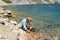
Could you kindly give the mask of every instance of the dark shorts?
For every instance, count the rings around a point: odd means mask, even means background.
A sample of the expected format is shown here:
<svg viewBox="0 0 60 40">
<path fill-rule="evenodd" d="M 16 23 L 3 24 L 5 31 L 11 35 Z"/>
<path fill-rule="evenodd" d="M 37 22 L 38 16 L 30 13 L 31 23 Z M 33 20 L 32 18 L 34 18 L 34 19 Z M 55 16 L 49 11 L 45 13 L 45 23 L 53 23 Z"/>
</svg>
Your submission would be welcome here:
<svg viewBox="0 0 60 40">
<path fill-rule="evenodd" d="M 21 26 L 22 30 L 26 31 L 28 30 L 25 30 L 23 26 L 22 27 Z"/>
</svg>

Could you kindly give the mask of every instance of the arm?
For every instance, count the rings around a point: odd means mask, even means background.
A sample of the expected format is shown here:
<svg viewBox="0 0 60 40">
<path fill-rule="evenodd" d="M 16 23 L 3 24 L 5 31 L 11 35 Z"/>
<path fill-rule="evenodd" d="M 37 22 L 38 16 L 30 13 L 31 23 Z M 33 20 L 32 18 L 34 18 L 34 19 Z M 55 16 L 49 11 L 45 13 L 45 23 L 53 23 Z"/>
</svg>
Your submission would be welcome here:
<svg viewBox="0 0 60 40">
<path fill-rule="evenodd" d="M 31 31 L 27 29 L 26 25 L 24 25 L 24 29 L 26 32 L 30 32 Z"/>
<path fill-rule="evenodd" d="M 26 30 L 27 30 L 26 23 L 25 21 L 23 24 L 23 29 Z"/>
<path fill-rule="evenodd" d="M 26 30 L 27 30 L 27 29 L 26 25 L 23 25 L 23 29 Z"/>
</svg>

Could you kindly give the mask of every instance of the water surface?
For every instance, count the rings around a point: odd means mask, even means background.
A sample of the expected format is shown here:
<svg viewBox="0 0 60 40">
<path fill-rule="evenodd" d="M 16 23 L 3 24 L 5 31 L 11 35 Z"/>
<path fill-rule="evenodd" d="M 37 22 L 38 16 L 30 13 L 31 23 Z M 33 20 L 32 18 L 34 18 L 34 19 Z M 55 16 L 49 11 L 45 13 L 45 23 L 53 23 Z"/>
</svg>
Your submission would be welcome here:
<svg viewBox="0 0 60 40">
<path fill-rule="evenodd" d="M 16 5 L 4 6 L 5 8 L 15 11 L 13 12 L 17 12 L 17 13 L 20 19 L 20 16 L 19 15 L 22 14 L 24 15 L 22 17 L 26 17 L 24 16 L 28 17 L 29 16 L 33 18 L 33 22 L 35 27 L 37 31 L 37 32 L 41 30 L 51 30 L 55 32 L 60 33 L 59 30 L 60 32 L 60 4 L 33 4 L 35 5 L 31 4 L 32 5 Z"/>
</svg>

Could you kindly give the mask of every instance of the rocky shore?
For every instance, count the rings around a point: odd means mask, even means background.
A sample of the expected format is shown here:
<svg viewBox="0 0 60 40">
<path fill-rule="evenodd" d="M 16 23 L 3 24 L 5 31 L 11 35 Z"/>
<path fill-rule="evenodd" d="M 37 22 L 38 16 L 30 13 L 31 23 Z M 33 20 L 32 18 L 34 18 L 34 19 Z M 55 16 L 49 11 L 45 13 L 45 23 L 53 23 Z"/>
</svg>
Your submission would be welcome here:
<svg viewBox="0 0 60 40">
<path fill-rule="evenodd" d="M 19 27 L 19 23 L 17 21 L 13 20 L 12 19 L 16 17 L 13 13 L 12 15 L 12 12 L 10 10 L 6 10 L 6 9 L 0 7 L 0 40 L 49 40 L 43 36 L 39 36 L 34 32 L 29 31 L 31 32 L 27 32 L 23 30 L 18 28 Z"/>
<path fill-rule="evenodd" d="M 33 31 L 27 32 L 18 27 L 21 25 L 14 19 L 16 17 L 15 14 L 13 14 L 11 10 L 7 10 L 3 8 L 0 7 L 0 40 L 60 40 L 60 35 L 52 36 L 54 35 L 49 34 L 45 33 L 47 34 L 42 34 L 41 31 L 38 35 L 36 32 L 31 32 Z M 43 32 L 43 29 L 42 30 Z"/>
</svg>

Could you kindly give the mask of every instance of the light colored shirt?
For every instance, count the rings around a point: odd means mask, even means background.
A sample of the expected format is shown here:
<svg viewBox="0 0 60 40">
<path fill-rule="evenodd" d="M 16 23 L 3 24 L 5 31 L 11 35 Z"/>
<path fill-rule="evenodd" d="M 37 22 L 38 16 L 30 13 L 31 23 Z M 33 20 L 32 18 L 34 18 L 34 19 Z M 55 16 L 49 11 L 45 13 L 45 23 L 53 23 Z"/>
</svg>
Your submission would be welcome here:
<svg viewBox="0 0 60 40">
<path fill-rule="evenodd" d="M 21 24 L 25 31 L 26 29 L 27 31 L 26 23 L 27 19 L 25 17 L 21 22 Z"/>
</svg>

